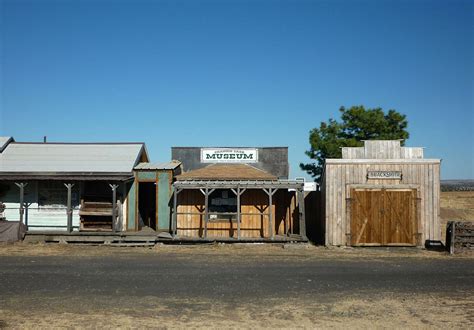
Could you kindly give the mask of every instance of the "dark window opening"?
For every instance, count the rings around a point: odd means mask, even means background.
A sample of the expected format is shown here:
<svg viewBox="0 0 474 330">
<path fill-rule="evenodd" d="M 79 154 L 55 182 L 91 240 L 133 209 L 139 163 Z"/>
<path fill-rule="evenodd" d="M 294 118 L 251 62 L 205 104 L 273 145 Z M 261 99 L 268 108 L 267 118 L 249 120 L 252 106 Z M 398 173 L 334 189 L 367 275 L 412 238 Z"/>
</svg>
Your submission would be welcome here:
<svg viewBox="0 0 474 330">
<path fill-rule="evenodd" d="M 236 215 L 237 211 L 237 199 L 235 194 L 229 189 L 218 189 L 210 194 L 209 199 L 209 203 L 208 207 L 209 211 L 209 220 L 227 220 L 236 221 L 237 217 Z"/>
</svg>

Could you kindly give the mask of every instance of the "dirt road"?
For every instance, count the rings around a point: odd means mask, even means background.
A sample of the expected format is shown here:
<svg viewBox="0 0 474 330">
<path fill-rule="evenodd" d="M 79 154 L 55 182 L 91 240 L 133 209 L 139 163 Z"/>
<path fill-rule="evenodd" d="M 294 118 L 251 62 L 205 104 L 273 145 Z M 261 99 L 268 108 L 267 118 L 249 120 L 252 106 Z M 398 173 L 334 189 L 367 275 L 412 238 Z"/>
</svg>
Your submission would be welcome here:
<svg viewBox="0 0 474 330">
<path fill-rule="evenodd" d="M 438 253 L 409 249 L 332 249 L 298 246 L 227 245 L 211 246 L 159 246 L 151 249 L 143 248 L 91 247 L 33 245 L 0 246 L 0 326 L 21 328 L 58 326 L 79 327 L 161 327 L 165 328 L 202 327 L 226 328 L 339 327 L 454 327 L 469 328 L 474 326 L 474 260 L 473 256 L 453 257 Z"/>
</svg>

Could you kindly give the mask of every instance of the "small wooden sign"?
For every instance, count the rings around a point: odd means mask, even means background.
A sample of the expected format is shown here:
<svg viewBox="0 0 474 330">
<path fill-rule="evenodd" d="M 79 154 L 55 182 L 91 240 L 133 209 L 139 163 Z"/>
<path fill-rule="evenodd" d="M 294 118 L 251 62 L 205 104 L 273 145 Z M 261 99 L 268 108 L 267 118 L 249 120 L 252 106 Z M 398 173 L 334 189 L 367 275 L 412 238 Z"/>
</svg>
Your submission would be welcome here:
<svg viewBox="0 0 474 330">
<path fill-rule="evenodd" d="M 402 178 L 402 172 L 400 171 L 368 171 L 367 174 L 367 179 L 397 179 L 401 180 Z"/>
</svg>

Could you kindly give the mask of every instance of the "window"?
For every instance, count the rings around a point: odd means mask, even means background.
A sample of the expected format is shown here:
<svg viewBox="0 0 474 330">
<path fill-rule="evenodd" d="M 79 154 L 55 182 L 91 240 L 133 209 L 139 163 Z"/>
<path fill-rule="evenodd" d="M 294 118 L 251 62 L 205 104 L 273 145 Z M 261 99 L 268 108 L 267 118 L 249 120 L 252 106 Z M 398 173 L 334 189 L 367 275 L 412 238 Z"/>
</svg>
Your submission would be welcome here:
<svg viewBox="0 0 474 330">
<path fill-rule="evenodd" d="M 209 212 L 209 220 L 236 220 L 237 206 L 237 199 L 234 193 L 229 189 L 218 189 L 211 193 L 209 197 L 209 206 L 208 204 Z"/>
</svg>

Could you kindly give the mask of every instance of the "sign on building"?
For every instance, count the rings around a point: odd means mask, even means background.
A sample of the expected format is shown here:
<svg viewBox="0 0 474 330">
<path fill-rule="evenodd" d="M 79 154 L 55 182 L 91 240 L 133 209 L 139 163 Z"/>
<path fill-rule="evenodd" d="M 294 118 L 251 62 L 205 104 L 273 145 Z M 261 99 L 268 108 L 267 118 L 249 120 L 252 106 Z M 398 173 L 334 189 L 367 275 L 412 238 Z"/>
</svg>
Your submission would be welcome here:
<svg viewBox="0 0 474 330">
<path fill-rule="evenodd" d="M 402 172 L 400 171 L 368 171 L 367 174 L 367 178 L 370 179 L 401 179 L 402 177 Z"/>
<path fill-rule="evenodd" d="M 201 162 L 204 163 L 258 163 L 258 150 L 255 148 L 237 148 L 239 149 L 231 148 L 201 148 Z"/>
</svg>

